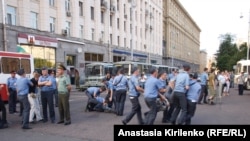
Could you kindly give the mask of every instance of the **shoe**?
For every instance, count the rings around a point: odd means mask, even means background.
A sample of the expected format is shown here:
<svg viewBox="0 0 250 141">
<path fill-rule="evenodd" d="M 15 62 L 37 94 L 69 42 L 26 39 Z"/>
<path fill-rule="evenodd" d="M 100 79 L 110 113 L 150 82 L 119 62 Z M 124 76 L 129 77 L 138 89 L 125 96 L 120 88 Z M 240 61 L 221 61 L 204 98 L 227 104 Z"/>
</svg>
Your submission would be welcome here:
<svg viewBox="0 0 250 141">
<path fill-rule="evenodd" d="M 22 127 L 22 129 L 33 129 L 30 127 Z"/>
<path fill-rule="evenodd" d="M 64 125 L 68 125 L 72 123 L 69 121 L 68 121 L 64 123 Z"/>
<path fill-rule="evenodd" d="M 43 123 L 49 122 L 48 121 L 48 120 L 43 119 Z"/>
<path fill-rule="evenodd" d="M 64 121 L 61 121 L 57 122 L 57 124 L 61 124 L 65 122 Z"/>
<path fill-rule="evenodd" d="M 123 125 L 127 125 L 127 124 L 123 119 L 122 121 Z"/>
<path fill-rule="evenodd" d="M 207 104 L 207 101 L 202 102 L 205 104 Z"/>
<path fill-rule="evenodd" d="M 32 121 L 28 123 L 32 124 L 35 124 L 37 122 L 34 121 Z"/>
</svg>

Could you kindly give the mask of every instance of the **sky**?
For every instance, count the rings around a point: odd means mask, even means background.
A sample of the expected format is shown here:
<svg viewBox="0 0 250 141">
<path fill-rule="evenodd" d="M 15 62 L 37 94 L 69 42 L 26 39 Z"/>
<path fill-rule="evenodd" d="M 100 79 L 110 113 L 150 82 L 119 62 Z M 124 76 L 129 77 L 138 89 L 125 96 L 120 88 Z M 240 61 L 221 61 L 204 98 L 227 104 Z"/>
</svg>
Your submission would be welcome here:
<svg viewBox="0 0 250 141">
<path fill-rule="evenodd" d="M 219 36 L 228 33 L 232 34 L 236 36 L 236 38 L 243 38 L 247 42 L 248 34 L 248 29 L 250 17 L 250 0 L 179 0 L 182 5 L 196 23 L 201 30 L 200 37 L 200 49 L 205 49 L 208 54 L 208 56 L 212 56 L 219 49 L 220 41 Z M 242 14 L 243 18 L 239 18 Z"/>
</svg>

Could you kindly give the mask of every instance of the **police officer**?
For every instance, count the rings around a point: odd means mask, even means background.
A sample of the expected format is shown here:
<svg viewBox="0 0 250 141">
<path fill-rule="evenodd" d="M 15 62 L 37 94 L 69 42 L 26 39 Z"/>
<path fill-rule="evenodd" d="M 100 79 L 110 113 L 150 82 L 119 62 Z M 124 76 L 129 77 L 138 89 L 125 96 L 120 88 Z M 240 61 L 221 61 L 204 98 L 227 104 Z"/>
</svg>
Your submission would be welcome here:
<svg viewBox="0 0 250 141">
<path fill-rule="evenodd" d="M 29 87 L 29 86 L 33 86 L 33 83 L 27 78 L 26 78 L 24 69 L 20 69 L 18 72 L 18 75 L 20 75 L 20 77 L 16 82 L 17 95 L 19 100 L 22 104 L 23 106 L 22 123 L 22 129 L 32 129 L 29 126 L 29 120 L 30 104 L 28 99 Z"/>
<path fill-rule="evenodd" d="M 47 104 L 49 107 L 49 112 L 51 123 L 55 123 L 55 119 L 54 102 L 53 103 L 54 99 L 53 97 L 54 95 L 54 90 L 52 85 L 53 79 L 48 73 L 48 71 L 47 67 L 43 67 L 42 70 L 42 75 L 39 77 L 38 84 L 41 88 L 41 97 L 43 113 L 43 122 L 47 122 L 48 120 Z"/>
<path fill-rule="evenodd" d="M 146 104 L 150 109 L 149 111 L 145 113 L 145 125 L 153 125 L 154 122 L 158 111 L 157 105 L 157 101 L 156 101 L 159 96 L 162 96 L 157 94 L 159 94 L 159 92 L 164 93 L 167 91 L 167 90 L 163 88 L 161 83 L 157 78 L 158 72 L 157 68 L 153 67 L 149 69 L 149 71 L 151 75 L 147 80 L 145 84 L 144 96 Z"/>
<path fill-rule="evenodd" d="M 189 125 L 191 124 L 191 119 L 194 115 L 196 110 L 197 101 L 199 100 L 199 95 L 200 97 L 202 87 L 201 86 L 197 81 L 198 75 L 197 73 L 193 73 L 195 74 L 190 74 L 190 83 L 189 85 L 190 87 L 187 93 L 187 110 L 186 123 L 184 124 Z"/>
<path fill-rule="evenodd" d="M 128 114 L 124 120 L 122 120 L 122 123 L 125 125 L 132 119 L 135 114 L 137 114 L 137 118 L 140 125 L 144 124 L 144 122 L 142 118 L 141 107 L 139 100 L 140 92 L 144 92 L 144 90 L 139 86 L 138 77 L 139 73 L 139 69 L 136 67 L 132 69 L 131 74 L 133 74 L 128 82 L 129 88 L 129 98 L 131 102 L 132 106 L 131 112 Z"/>
<path fill-rule="evenodd" d="M 128 83 L 127 81 L 127 77 L 124 76 L 124 70 L 121 68 L 122 69 L 118 70 L 118 74 L 114 79 L 113 84 L 116 88 L 115 97 L 116 95 L 116 115 L 119 116 L 123 116 L 124 108 L 126 97 Z"/>
<path fill-rule="evenodd" d="M 181 125 L 184 124 L 187 112 L 187 105 L 186 92 L 189 88 L 189 75 L 188 73 L 190 69 L 190 66 L 188 65 L 183 65 L 183 70 L 180 70 L 177 76 L 176 77 L 174 90 L 173 95 L 173 102 L 175 109 L 173 113 L 172 112 L 171 121 L 172 124 L 176 124 L 176 121 L 180 111 L 178 110 L 181 110 L 180 116 L 178 120 L 177 124 Z"/>
<path fill-rule="evenodd" d="M 11 78 L 10 76 L 7 80 L 7 90 L 8 90 L 7 92 L 9 96 L 9 102 L 8 100 L 9 104 L 8 102 L 9 106 L 9 113 L 12 114 L 16 112 L 17 112 L 16 109 L 17 98 L 16 85 L 17 78 L 16 77 L 16 72 L 14 71 L 9 72 L 11 73 Z"/>
</svg>

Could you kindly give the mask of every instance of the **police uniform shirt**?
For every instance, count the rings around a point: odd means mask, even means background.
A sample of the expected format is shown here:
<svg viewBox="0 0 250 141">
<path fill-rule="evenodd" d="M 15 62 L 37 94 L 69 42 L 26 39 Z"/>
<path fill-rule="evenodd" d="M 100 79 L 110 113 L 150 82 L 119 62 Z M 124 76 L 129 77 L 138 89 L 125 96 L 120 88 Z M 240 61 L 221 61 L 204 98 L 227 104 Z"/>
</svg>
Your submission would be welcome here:
<svg viewBox="0 0 250 141">
<path fill-rule="evenodd" d="M 137 77 L 134 75 L 133 74 L 130 78 L 129 82 L 128 80 L 129 91 L 129 95 L 132 96 L 138 96 L 141 94 L 136 90 L 136 86 L 137 88 L 139 86 L 138 77 Z"/>
<path fill-rule="evenodd" d="M 127 80 L 126 76 L 124 76 L 120 74 L 120 75 L 115 77 L 113 83 L 114 85 L 117 84 L 116 87 L 116 91 L 119 90 L 126 90 L 127 88 Z"/>
<path fill-rule="evenodd" d="M 204 71 L 201 75 L 201 83 L 200 81 L 201 85 L 206 85 L 207 83 L 208 78 L 208 74 L 205 72 Z"/>
<path fill-rule="evenodd" d="M 94 96 L 94 92 L 96 95 L 96 96 L 100 96 L 100 89 L 97 87 L 91 87 L 87 89 L 87 91 L 90 95 Z"/>
<path fill-rule="evenodd" d="M 189 74 L 185 71 L 180 71 L 178 75 L 176 76 L 175 83 L 174 91 L 177 92 L 186 93 L 186 89 L 185 87 L 189 85 L 189 79 L 190 81 Z"/>
<path fill-rule="evenodd" d="M 29 93 L 29 85 L 32 85 L 32 83 L 28 78 L 22 77 L 18 79 L 17 79 L 16 83 L 17 95 L 25 95 Z"/>
<path fill-rule="evenodd" d="M 40 82 L 49 81 L 52 83 L 53 81 L 51 76 L 47 75 L 46 76 L 42 75 L 43 76 L 40 76 L 38 81 Z M 53 90 L 53 86 L 52 85 L 50 86 L 43 86 L 41 87 L 41 91 L 45 92 L 48 91 Z"/>
<path fill-rule="evenodd" d="M 162 88 L 162 84 L 161 83 L 157 78 L 150 76 L 147 80 L 145 84 L 144 97 L 147 98 L 157 98 L 158 94 L 158 91 Z"/>
<path fill-rule="evenodd" d="M 7 79 L 7 84 L 8 88 L 13 89 L 11 90 L 16 90 L 16 83 L 17 79 L 15 76 L 14 78 L 10 77 Z"/>
<path fill-rule="evenodd" d="M 201 90 L 201 85 L 196 81 L 198 80 L 190 80 L 190 85 L 189 89 L 187 93 L 187 99 L 193 102 L 197 102 L 199 98 Z"/>
</svg>

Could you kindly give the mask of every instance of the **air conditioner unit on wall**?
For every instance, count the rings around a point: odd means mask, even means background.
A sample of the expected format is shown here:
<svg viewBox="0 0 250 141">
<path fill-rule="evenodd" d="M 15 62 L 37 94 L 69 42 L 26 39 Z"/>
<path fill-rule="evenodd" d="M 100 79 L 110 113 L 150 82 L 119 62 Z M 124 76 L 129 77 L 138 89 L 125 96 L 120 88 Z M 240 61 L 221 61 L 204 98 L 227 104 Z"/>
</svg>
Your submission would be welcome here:
<svg viewBox="0 0 250 141">
<path fill-rule="evenodd" d="M 71 12 L 67 11 L 66 13 L 67 17 L 71 17 Z"/>
<path fill-rule="evenodd" d="M 62 35 L 66 36 L 67 34 L 67 30 L 65 29 L 62 30 Z"/>
</svg>

